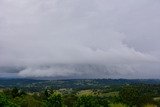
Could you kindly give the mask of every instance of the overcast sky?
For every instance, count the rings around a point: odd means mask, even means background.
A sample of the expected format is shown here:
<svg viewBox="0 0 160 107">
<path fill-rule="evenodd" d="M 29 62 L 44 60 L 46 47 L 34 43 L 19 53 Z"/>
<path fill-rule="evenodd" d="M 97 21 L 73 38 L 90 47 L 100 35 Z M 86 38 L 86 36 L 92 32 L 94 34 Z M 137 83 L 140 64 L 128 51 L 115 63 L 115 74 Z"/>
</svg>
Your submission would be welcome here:
<svg viewBox="0 0 160 107">
<path fill-rule="evenodd" d="M 160 0 L 0 0 L 0 77 L 38 77 L 51 78 L 49 77 L 58 78 L 160 78 Z"/>
</svg>

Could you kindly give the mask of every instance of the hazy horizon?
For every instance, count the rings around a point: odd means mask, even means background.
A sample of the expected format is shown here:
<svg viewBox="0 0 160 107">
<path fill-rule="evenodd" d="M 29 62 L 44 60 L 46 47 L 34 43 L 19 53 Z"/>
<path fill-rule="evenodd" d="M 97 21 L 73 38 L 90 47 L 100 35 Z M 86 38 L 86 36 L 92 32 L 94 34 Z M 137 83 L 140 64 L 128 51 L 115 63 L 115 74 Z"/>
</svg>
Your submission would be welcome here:
<svg viewBox="0 0 160 107">
<path fill-rule="evenodd" d="M 84 78 L 112 78 L 143 79 L 147 78 L 160 79 L 160 11 L 160 0 L 83 0 L 1 0 L 0 3 L 0 78 L 65 78 L 69 79 Z"/>
</svg>

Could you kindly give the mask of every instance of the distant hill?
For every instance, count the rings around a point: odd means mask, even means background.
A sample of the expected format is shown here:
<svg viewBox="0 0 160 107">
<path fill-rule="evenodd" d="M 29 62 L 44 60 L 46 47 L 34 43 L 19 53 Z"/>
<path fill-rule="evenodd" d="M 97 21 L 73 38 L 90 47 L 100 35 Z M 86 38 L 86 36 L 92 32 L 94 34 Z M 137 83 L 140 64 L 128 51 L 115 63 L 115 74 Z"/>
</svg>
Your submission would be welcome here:
<svg viewBox="0 0 160 107">
<path fill-rule="evenodd" d="M 48 87 L 55 88 L 102 88 L 110 86 L 118 85 L 133 84 L 160 84 L 160 80 L 158 79 L 74 79 L 58 80 L 43 80 L 27 79 L 10 79 L 0 78 L 0 87 L 3 88 L 15 87 L 28 88 L 44 88 Z"/>
</svg>

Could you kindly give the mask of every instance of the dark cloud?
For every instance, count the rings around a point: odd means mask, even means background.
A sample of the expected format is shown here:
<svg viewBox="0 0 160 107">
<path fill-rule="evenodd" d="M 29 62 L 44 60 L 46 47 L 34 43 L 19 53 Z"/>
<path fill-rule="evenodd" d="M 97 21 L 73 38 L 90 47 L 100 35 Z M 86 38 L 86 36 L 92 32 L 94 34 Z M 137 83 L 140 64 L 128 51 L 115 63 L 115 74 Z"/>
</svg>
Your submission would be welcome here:
<svg viewBox="0 0 160 107">
<path fill-rule="evenodd" d="M 155 76 L 160 75 L 159 70 L 160 46 L 159 40 L 160 16 L 160 2 L 157 0 L 142 0 L 140 1 L 130 0 L 66 0 L 27 0 L 1 0 L 0 3 L 0 72 L 14 72 L 23 77 L 51 77 L 84 78 L 106 78 L 110 77 L 115 78 L 121 77 L 130 78 L 158 78 Z"/>
</svg>

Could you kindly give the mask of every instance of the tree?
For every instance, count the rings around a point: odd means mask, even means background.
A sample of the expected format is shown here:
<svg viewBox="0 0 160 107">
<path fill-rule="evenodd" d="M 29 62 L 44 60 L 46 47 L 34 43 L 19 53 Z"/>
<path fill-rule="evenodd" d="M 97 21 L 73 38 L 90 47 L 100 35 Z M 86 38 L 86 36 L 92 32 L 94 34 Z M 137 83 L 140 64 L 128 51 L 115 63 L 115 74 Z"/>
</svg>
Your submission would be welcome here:
<svg viewBox="0 0 160 107">
<path fill-rule="evenodd" d="M 135 106 L 140 107 L 146 103 L 150 103 L 152 99 L 150 95 L 148 93 L 144 93 L 145 88 L 144 90 L 143 87 L 139 87 L 141 88 L 137 87 L 127 86 L 128 87 L 124 87 L 119 93 L 119 94 L 121 101 L 131 107 L 134 105 L 137 105 Z"/>
<path fill-rule="evenodd" d="M 65 95 L 64 98 L 64 104 L 68 107 L 74 107 L 75 104 L 77 99 L 77 98 L 78 97 L 73 94 L 68 94 L 70 95 Z"/>
<path fill-rule="evenodd" d="M 2 93 L 0 93 L 0 107 L 18 107 L 16 105 L 9 101 L 9 99 L 7 99 L 7 97 Z"/>
<path fill-rule="evenodd" d="M 16 87 L 14 87 L 11 92 L 13 98 L 17 97 L 19 95 L 18 90 Z"/>
<path fill-rule="evenodd" d="M 103 97 L 98 97 L 97 100 L 98 100 L 98 104 L 99 104 L 104 107 L 109 107 L 109 103 L 107 98 Z"/>
<path fill-rule="evenodd" d="M 100 107 L 100 105 L 99 105 L 97 100 L 96 100 L 94 96 L 90 95 L 83 95 L 79 96 L 79 97 L 77 101 L 77 107 Z"/>
<path fill-rule="evenodd" d="M 52 94 L 48 99 L 48 106 L 51 107 L 62 107 L 62 95 L 59 93 L 56 92 Z"/>
</svg>

